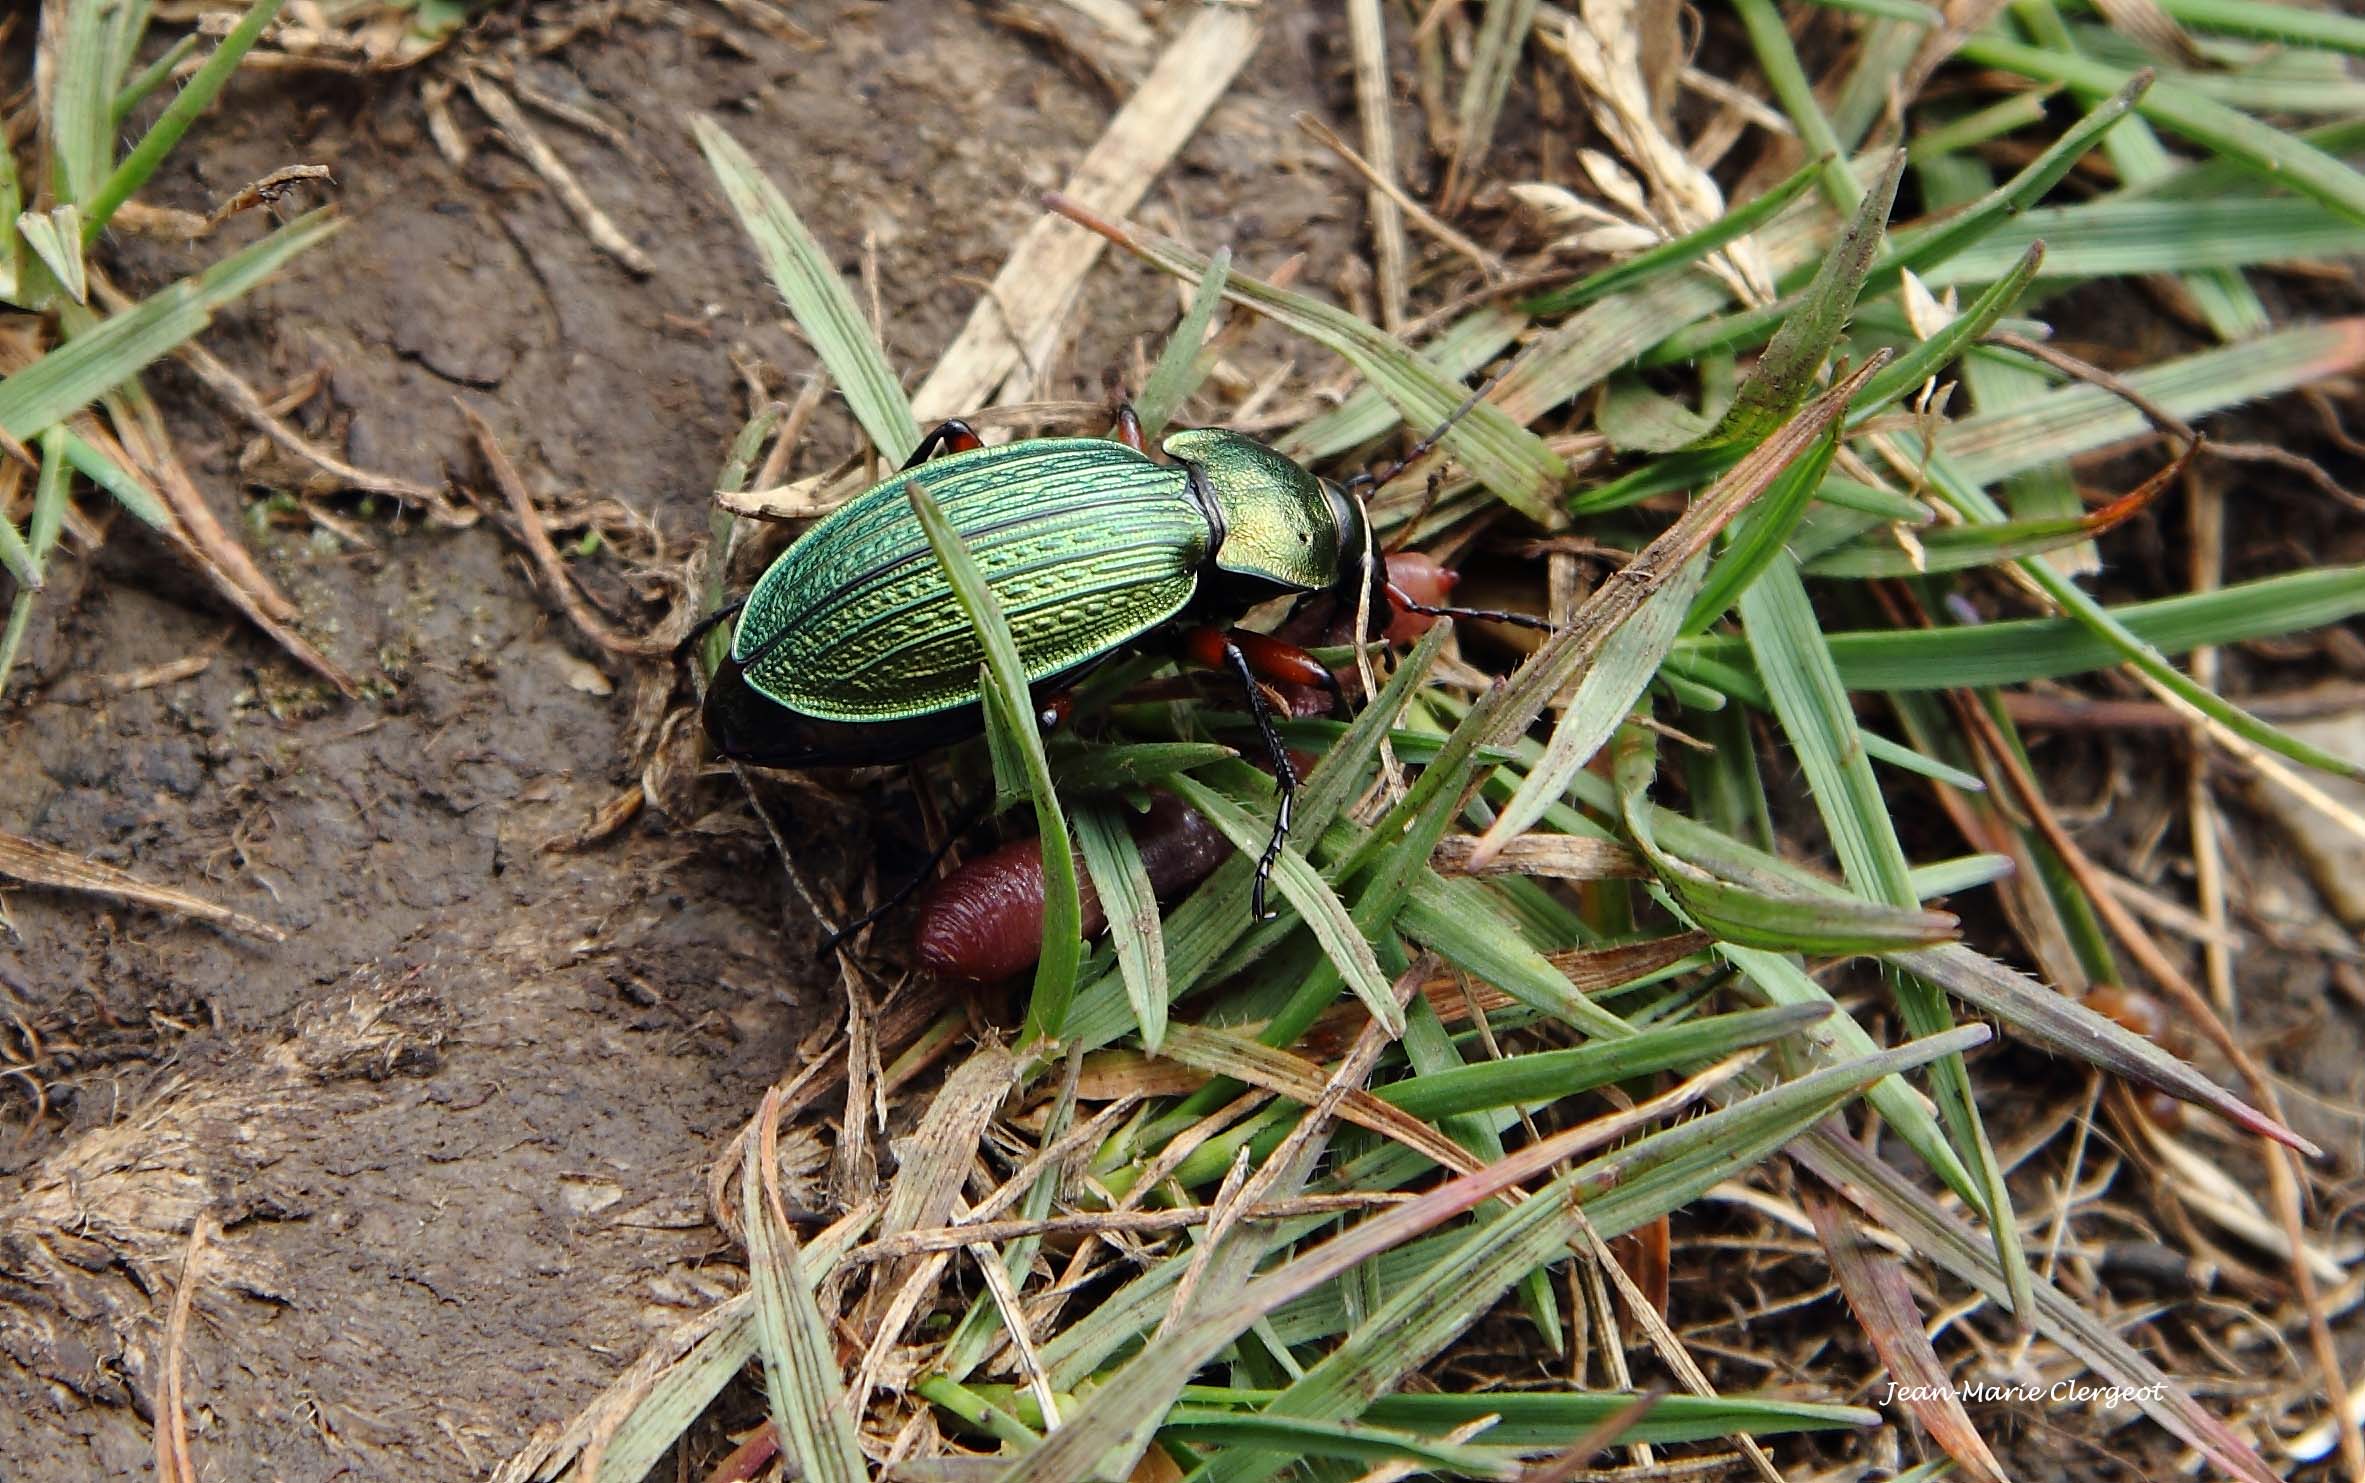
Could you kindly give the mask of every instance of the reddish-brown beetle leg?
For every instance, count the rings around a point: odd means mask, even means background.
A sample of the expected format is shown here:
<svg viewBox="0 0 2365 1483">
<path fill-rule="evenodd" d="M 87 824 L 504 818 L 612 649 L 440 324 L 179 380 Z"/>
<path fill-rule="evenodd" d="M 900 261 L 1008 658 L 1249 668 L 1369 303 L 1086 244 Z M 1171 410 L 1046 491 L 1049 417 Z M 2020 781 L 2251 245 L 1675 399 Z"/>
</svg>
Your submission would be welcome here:
<svg viewBox="0 0 2365 1483">
<path fill-rule="evenodd" d="M 1129 402 L 1120 404 L 1113 433 L 1114 440 L 1138 452 L 1147 453 L 1146 440 L 1139 417 L 1133 406 Z"/>
<path fill-rule="evenodd" d="M 1275 683 L 1322 689 L 1331 696 L 1338 714 L 1345 715 L 1346 701 L 1340 681 L 1331 669 L 1304 649 L 1273 636 L 1234 628 L 1227 636 L 1241 649 L 1251 669 L 1259 678 Z"/>
<path fill-rule="evenodd" d="M 939 424 L 923 437 L 911 456 L 902 466 L 902 471 L 909 471 L 943 454 L 973 451 L 984 446 L 981 438 L 964 420 L 950 419 Z"/>
<path fill-rule="evenodd" d="M 1289 654 L 1327 674 L 1308 654 L 1266 636 L 1199 626 L 1185 631 L 1180 642 L 1185 656 L 1202 665 L 1226 669 L 1239 681 L 1272 765 L 1277 791 L 1277 806 L 1272 833 L 1258 862 L 1252 885 L 1252 914 L 1259 920 L 1271 919 L 1265 908 L 1265 888 L 1290 831 L 1297 777 L 1295 769 L 1275 730 L 1271 708 L 1243 641 L 1253 641 L 1277 662 Z"/>
</svg>

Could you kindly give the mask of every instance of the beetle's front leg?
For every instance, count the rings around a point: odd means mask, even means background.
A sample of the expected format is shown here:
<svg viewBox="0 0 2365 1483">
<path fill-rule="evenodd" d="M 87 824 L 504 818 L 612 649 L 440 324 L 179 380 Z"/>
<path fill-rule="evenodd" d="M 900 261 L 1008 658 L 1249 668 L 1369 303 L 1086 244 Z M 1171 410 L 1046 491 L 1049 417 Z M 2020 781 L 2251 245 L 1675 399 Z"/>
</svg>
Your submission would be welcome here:
<svg viewBox="0 0 2365 1483">
<path fill-rule="evenodd" d="M 1265 635 L 1243 630 L 1202 627 L 1189 630 L 1182 636 L 1186 656 L 1205 667 L 1226 669 L 1239 680 L 1273 768 L 1278 795 L 1273 831 L 1258 862 L 1252 886 L 1252 911 L 1257 920 L 1271 920 L 1276 914 L 1265 909 L 1265 888 L 1290 833 L 1294 795 L 1298 781 L 1295 769 L 1275 729 L 1271 708 L 1259 680 L 1260 676 L 1277 682 L 1324 686 L 1339 696 L 1339 683 L 1325 665 L 1301 649 Z"/>
<path fill-rule="evenodd" d="M 983 447 L 982 439 L 969 424 L 959 419 L 949 419 L 939 424 L 923 437 L 908 460 L 902 466 L 901 471 L 907 472 L 943 454 L 973 451 Z"/>
</svg>

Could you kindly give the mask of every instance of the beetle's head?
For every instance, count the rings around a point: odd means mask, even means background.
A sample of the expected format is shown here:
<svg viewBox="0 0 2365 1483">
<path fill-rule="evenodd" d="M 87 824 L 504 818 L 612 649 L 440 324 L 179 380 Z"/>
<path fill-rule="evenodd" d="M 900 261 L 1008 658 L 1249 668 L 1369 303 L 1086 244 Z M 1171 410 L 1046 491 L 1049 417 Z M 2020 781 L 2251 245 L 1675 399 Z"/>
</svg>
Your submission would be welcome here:
<svg viewBox="0 0 2365 1483">
<path fill-rule="evenodd" d="M 1179 431 L 1163 439 L 1164 452 L 1191 470 L 1218 524 L 1215 564 L 1219 571 L 1282 591 L 1313 592 L 1350 584 L 1360 575 L 1365 537 L 1360 507 L 1335 484 L 1321 480 L 1275 450 L 1242 435 L 1216 428 Z"/>
</svg>

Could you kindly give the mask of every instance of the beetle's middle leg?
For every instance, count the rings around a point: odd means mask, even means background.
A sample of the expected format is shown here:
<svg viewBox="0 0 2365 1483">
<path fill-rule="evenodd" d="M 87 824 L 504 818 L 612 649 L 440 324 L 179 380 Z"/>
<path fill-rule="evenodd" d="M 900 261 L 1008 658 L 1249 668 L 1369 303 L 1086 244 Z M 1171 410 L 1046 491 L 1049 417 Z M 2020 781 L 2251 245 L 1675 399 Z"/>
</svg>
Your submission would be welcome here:
<svg viewBox="0 0 2365 1483">
<path fill-rule="evenodd" d="M 1252 888 L 1252 912 L 1259 921 L 1273 919 L 1265 906 L 1265 888 L 1290 833 L 1294 796 L 1298 783 L 1295 768 L 1276 731 L 1271 706 L 1259 679 L 1326 688 L 1344 708 L 1343 692 L 1335 675 L 1314 656 L 1281 640 L 1247 630 L 1201 627 L 1187 630 L 1182 640 L 1185 656 L 1206 667 L 1227 669 L 1240 683 L 1273 768 L 1278 796 L 1274 827 L 1257 865 Z"/>
<path fill-rule="evenodd" d="M 943 454 L 973 451 L 984 446 L 981 438 L 969 424 L 959 419 L 948 419 L 935 427 L 923 437 L 908 460 L 902 466 L 902 471 L 907 472 Z"/>
<path fill-rule="evenodd" d="M 1113 440 L 1139 453 L 1147 453 L 1146 440 L 1138 414 L 1130 402 L 1122 402 L 1118 407 L 1115 426 L 1112 432 Z"/>
</svg>

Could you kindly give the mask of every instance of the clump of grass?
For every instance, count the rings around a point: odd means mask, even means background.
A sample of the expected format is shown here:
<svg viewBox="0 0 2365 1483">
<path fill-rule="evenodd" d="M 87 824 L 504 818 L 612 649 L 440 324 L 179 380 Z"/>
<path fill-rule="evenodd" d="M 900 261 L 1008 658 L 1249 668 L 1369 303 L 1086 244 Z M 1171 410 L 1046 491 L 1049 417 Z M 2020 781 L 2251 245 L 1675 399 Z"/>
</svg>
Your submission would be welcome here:
<svg viewBox="0 0 2365 1483">
<path fill-rule="evenodd" d="M 1720 1439 L 1767 1467 L 1759 1438 L 1879 1422 L 1845 1398 L 1865 1377 L 1818 1353 L 1820 1395 L 1722 1393 L 1664 1315 L 1668 1218 L 1732 1189 L 1815 1235 L 1854 1318 L 1898 1380 L 1995 1379 L 1978 1346 L 2008 1344 L 2047 1375 L 2086 1372 L 2229 1475 L 2271 1479 L 2264 1412 L 2228 1423 L 2123 1336 L 2121 1316 L 2029 1248 L 2069 1218 L 2020 1210 L 1966 1051 L 2000 1032 L 2211 1111 L 2258 1142 L 2275 1210 L 2250 1209 L 2247 1241 L 2282 1239 L 2295 1306 L 2278 1320 L 2336 1381 L 2316 1275 L 2327 1259 L 2296 1213 L 2305 1178 L 2270 1084 L 2047 803 L 2011 717 L 2009 686 L 2115 668 L 2189 719 L 2198 738 L 2271 768 L 2353 769 L 2213 693 L 2169 657 L 2365 612 L 2365 569 L 2321 568 L 2148 603 L 2108 604 L 2079 583 L 2100 540 L 2162 493 L 2167 474 L 2089 511 L 2073 463 L 2136 438 L 2194 457 L 2189 422 L 2365 362 L 2356 321 L 2266 329 L 2246 275 L 2301 254 L 2365 250 L 2365 183 L 2261 89 L 2245 114 L 2188 66 L 2118 67 L 2102 33 L 2038 0 L 1998 16 L 1960 55 L 2061 87 L 2081 114 L 2048 135 L 2045 112 L 1977 94 L 1966 71 L 1907 108 L 1908 134 L 1867 146 L 1892 82 L 1932 76 L 1935 16 L 1913 3 L 1849 4 L 1822 88 L 1771 0 L 1741 7 L 1767 90 L 1821 159 L 1787 159 L 1757 201 L 1684 231 L 1701 189 L 1616 45 L 1547 5 L 1442 9 L 1479 39 L 1457 116 L 1474 169 L 1524 47 L 1583 61 L 1632 176 L 1605 213 L 1660 245 L 1540 292 L 1489 297 L 1415 347 L 1323 302 L 1070 204 L 1058 208 L 1150 263 L 1338 352 L 1367 386 L 1279 440 L 1295 456 L 1327 459 L 1436 420 L 1491 374 L 1435 498 L 1385 491 L 1373 513 L 1385 531 L 1461 544 L 1492 521 L 1584 530 L 1609 566 L 1588 598 L 1566 601 L 1578 553 L 1548 540 L 1563 627 L 1498 683 L 1445 660 L 1453 635 L 1433 629 L 1354 717 L 1292 728 L 1325 755 L 1300 796 L 1282 920 L 1250 922 L 1248 861 L 1234 859 L 1161 919 L 1114 909 L 1115 945 L 1076 943 L 1072 880 L 1058 882 L 1021 1041 L 966 1055 L 921 1112 L 889 1186 L 839 1189 L 835 1222 L 800 1240 L 778 1195 L 777 1132 L 844 1078 L 847 1135 L 959 1041 L 965 1018 L 854 996 L 846 1042 L 884 1056 L 880 1078 L 801 1065 L 766 1102 L 734 1154 L 751 1287 L 666 1338 L 564 1437 L 515 1458 L 505 1478 L 640 1479 L 750 1359 L 762 1367 L 771 1422 L 730 1464 L 851 1480 L 889 1458 L 914 1477 L 979 1472 L 1020 1483 L 1092 1478 L 1573 1474 L 1598 1451 Z M 1049 796 L 1077 756 L 1236 735 L 1221 713 L 1126 707 L 1097 744 L 1035 737 L 996 606 L 938 519 L 929 534 L 980 630 L 1014 768 L 996 770 L 1057 840 L 1072 815 L 1106 900 L 1126 900 L 1105 796 Z M 738 148 L 709 124 L 700 137 L 790 306 L 879 451 L 896 458 L 917 433 L 899 382 L 821 248 Z M 2112 375 L 2026 347 L 2062 288 L 2099 277 L 2178 273 L 2229 344 Z M 2081 1000 L 2133 981 L 2172 1001 L 2236 1067 L 2243 1097 Z M 1271 781 L 1233 758 L 1199 752 L 1162 783 L 1241 838 L 1261 835 Z M 2168 7 L 2212 46 L 2265 35 L 2290 48 L 2357 48 L 2333 17 L 2191 3 Z M 2000 891 L 2042 982 L 1968 946 L 1937 899 Z M 1905 1406 L 1970 1477 L 2003 1475 L 1975 1417 L 1939 1385 Z M 1926 791 L 1973 848 L 1958 859 L 1910 857 L 1896 814 Z M 1806 859 L 1773 758 L 1797 769 L 1836 873 Z M 1181 403 L 1206 320 L 1196 309 L 1156 379 L 1163 414 Z M 1623 1327 L 1631 1324 L 1677 1393 L 1637 1401 Z M 1466 1345 L 1489 1314 L 1522 1327 L 1517 1357 Z M 2113 1092 L 2124 1137 L 2175 1138 Z M 1408 790 L 1384 787 L 1383 743 L 1420 768 Z M 2055 1124 L 2083 1143 L 2103 1081 Z M 1970 1292 L 1943 1352 L 1926 1326 Z M 2003 599 L 2025 616 L 1969 622 L 1971 603 Z M 1764 1174 L 1782 1160 L 1810 1176 L 1798 1194 Z M 1892 220 L 1903 185 L 1933 210 Z"/>
<path fill-rule="evenodd" d="M 149 8 L 130 0 L 85 0 L 44 8 L 38 46 L 42 85 L 29 99 L 33 127 L 7 130 L 28 149 L 0 148 L 0 301 L 11 311 L 0 324 L 0 431 L 8 439 L 0 470 L 0 557 L 14 588 L 0 640 L 0 690 L 4 690 L 63 535 L 72 527 L 94 542 L 97 532 L 73 507 L 78 487 L 95 488 L 157 532 L 298 658 L 350 695 L 353 683 L 287 626 L 294 610 L 204 509 L 175 460 L 138 373 L 200 334 L 213 312 L 267 279 L 279 266 L 335 229 L 322 212 L 292 220 L 206 270 L 133 305 L 114 292 L 92 255 L 108 228 L 223 89 L 280 9 L 281 0 L 257 0 L 189 76 L 155 120 L 118 153 L 122 121 L 194 50 L 194 40 L 140 66 Z"/>
</svg>

